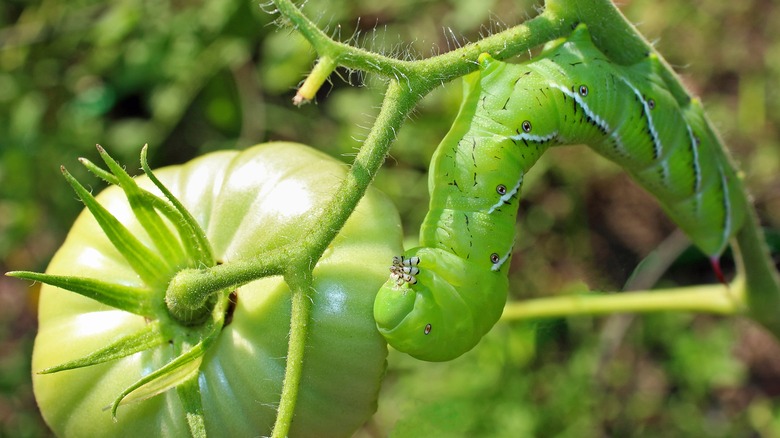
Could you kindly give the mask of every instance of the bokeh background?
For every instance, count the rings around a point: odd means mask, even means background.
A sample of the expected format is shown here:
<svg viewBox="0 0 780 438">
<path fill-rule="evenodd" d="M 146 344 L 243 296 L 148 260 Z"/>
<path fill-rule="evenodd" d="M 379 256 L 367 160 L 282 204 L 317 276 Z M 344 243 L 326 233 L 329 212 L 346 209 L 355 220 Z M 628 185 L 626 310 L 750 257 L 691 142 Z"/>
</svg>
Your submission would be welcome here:
<svg viewBox="0 0 780 438">
<path fill-rule="evenodd" d="M 349 163 L 382 103 L 382 78 L 339 70 L 311 104 L 298 109 L 290 103 L 295 89 L 315 59 L 306 41 L 288 30 L 279 30 L 256 0 L 116 0 L 110 1 L 6 0 L 0 3 L 0 270 L 43 270 L 82 207 L 58 172 L 61 163 L 96 191 L 104 185 L 79 167 L 76 157 L 98 158 L 93 145 L 99 143 L 130 169 L 137 169 L 139 149 L 148 142 L 152 167 L 180 163 L 212 150 L 246 147 L 267 140 L 291 140 L 309 144 Z M 474 351 L 448 364 L 421 363 L 392 352 L 377 415 L 357 436 L 482 436 L 601 437 L 605 436 L 780 437 L 780 346 L 748 321 L 703 315 L 659 314 L 640 316 L 583 317 L 520 323 L 500 323 Z M 642 258 L 661 245 L 662 254 L 673 267 L 657 283 L 667 286 L 715 281 L 705 259 L 679 236 L 651 198 L 630 182 L 619 169 L 582 147 L 552 151 L 537 165 L 524 187 L 510 289 L 513 300 L 590 290 L 621 290 Z M 619 7 L 674 65 L 691 91 L 700 97 L 744 173 L 763 224 L 771 230 L 780 227 L 780 7 L 772 0 L 624 0 Z M 539 6 L 530 1 L 414 0 L 308 0 L 304 11 L 337 38 L 399 57 L 417 58 L 443 52 L 536 15 Z M 30 384 L 30 354 L 35 333 L 36 287 L 0 276 L 0 436 L 33 437 L 50 435 L 37 411 Z M 401 131 L 376 185 L 392 197 L 401 211 L 409 241 L 413 242 L 427 206 L 426 171 L 431 154 L 450 124 L 459 106 L 460 83 L 446 84 L 427 97 Z"/>
</svg>

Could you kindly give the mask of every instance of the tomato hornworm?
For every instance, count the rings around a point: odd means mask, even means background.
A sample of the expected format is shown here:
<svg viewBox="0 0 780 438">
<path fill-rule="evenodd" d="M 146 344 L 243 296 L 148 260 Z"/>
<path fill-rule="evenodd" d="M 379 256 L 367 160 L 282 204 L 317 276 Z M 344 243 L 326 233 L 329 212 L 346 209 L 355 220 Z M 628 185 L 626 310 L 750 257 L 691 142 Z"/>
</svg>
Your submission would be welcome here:
<svg viewBox="0 0 780 438">
<path fill-rule="evenodd" d="M 671 94 L 659 73 L 663 67 L 653 53 L 637 64 L 626 66 L 614 64 L 594 46 L 585 25 L 579 25 L 568 38 L 552 42 L 539 56 L 523 64 L 500 62 L 483 53 L 479 59 L 480 70 L 464 78 L 464 100 L 454 124 L 433 155 L 429 176 L 430 208 L 420 230 L 420 246 L 394 259 L 390 278 L 377 294 L 374 311 L 379 330 L 393 347 L 420 359 L 434 361 L 450 360 L 473 348 L 501 316 L 508 289 L 507 271 L 513 245 L 519 193 L 525 174 L 549 146 L 584 144 L 624 168 L 640 185 L 657 198 L 664 210 L 711 260 L 720 278 L 718 260 L 731 238 L 745 220 L 746 208 L 739 179 L 722 145 L 708 123 L 698 100 L 690 99 L 682 105 Z"/>
</svg>

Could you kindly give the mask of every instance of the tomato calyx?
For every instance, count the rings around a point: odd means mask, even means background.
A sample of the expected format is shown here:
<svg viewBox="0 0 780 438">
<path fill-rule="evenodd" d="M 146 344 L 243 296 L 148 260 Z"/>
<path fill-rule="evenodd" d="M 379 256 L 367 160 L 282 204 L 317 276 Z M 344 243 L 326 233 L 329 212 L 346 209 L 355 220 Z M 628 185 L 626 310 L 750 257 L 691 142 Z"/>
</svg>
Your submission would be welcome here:
<svg viewBox="0 0 780 438">
<path fill-rule="evenodd" d="M 98 145 L 97 150 L 110 171 L 104 170 L 84 158 L 79 160 L 90 171 L 107 182 L 121 187 L 136 219 L 153 243 L 153 248 L 146 246 L 62 166 L 60 170 L 115 248 L 142 281 L 143 285 L 130 285 L 86 277 L 56 275 L 22 271 L 9 272 L 5 275 L 44 283 L 85 296 L 108 306 L 144 317 L 148 321 L 140 331 L 127 334 L 105 346 L 84 356 L 38 371 L 42 375 L 100 364 L 170 344 L 174 352 L 174 359 L 156 370 L 142 377 L 119 394 L 110 407 L 114 419 L 119 405 L 149 398 L 175 387 L 185 409 L 191 432 L 196 435 L 205 429 L 197 376 L 204 354 L 214 343 L 230 315 L 231 301 L 235 302 L 235 287 L 212 288 L 209 284 L 192 292 L 176 295 L 190 300 L 183 306 L 172 303 L 167 292 L 171 284 L 175 284 L 179 273 L 217 266 L 213 251 L 201 227 L 177 198 L 155 177 L 146 160 L 146 145 L 141 152 L 141 166 L 162 197 L 140 187 L 132 177 Z"/>
</svg>

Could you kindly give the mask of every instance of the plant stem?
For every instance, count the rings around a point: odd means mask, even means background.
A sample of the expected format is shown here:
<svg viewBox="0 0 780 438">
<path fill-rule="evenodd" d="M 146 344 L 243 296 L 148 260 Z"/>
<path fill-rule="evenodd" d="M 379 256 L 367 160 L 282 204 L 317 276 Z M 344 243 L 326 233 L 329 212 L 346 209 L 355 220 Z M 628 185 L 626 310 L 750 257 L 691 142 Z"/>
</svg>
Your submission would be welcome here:
<svg viewBox="0 0 780 438">
<path fill-rule="evenodd" d="M 294 413 L 299 390 L 304 360 L 305 346 L 308 333 L 308 327 L 312 306 L 312 300 L 309 293 L 312 289 L 312 272 L 308 266 L 303 266 L 298 269 L 291 269 L 285 279 L 292 292 L 291 323 L 285 374 L 279 408 L 273 431 L 272 438 L 283 438 L 288 436 Z"/>
<path fill-rule="evenodd" d="M 542 15 L 506 30 L 487 37 L 479 41 L 441 55 L 415 61 L 405 61 L 385 56 L 332 40 L 324 33 L 288 0 L 273 0 L 278 10 L 311 44 L 319 55 L 331 59 L 336 63 L 347 68 L 377 73 L 386 78 L 394 79 L 406 88 L 409 95 L 417 95 L 418 100 L 437 86 L 474 71 L 478 68 L 477 59 L 481 53 L 487 52 L 496 59 L 504 59 L 520 54 L 551 40 L 569 34 L 569 23 L 554 15 Z"/>
<path fill-rule="evenodd" d="M 210 300 L 215 294 L 260 278 L 282 274 L 291 261 L 289 254 L 283 247 L 273 251 L 261 254 L 254 258 L 237 260 L 203 269 L 186 269 L 179 271 L 169 283 L 165 295 L 165 301 L 169 312 L 173 318 L 185 324 L 200 320 L 211 311 Z"/>
<path fill-rule="evenodd" d="M 350 46 L 333 40 L 329 37 L 310 20 L 289 0 L 272 0 L 278 11 L 284 19 L 289 20 L 294 29 L 307 39 L 320 57 L 326 57 L 338 64 L 350 68 L 354 68 L 379 73 L 386 77 L 394 77 L 393 71 L 405 71 L 410 62 L 387 57 L 368 51 Z"/>
<path fill-rule="evenodd" d="M 677 311 L 711 313 L 726 315 L 733 315 L 744 311 L 742 295 L 744 291 L 744 284 L 737 282 L 728 287 L 723 285 L 707 285 L 659 290 L 616 293 L 601 295 L 568 295 L 526 300 L 508 303 L 500 319 L 507 321 L 583 315 L 592 315 L 637 312 Z"/>
<path fill-rule="evenodd" d="M 745 223 L 736 236 L 736 242 L 732 245 L 739 274 L 745 278 L 746 288 L 746 300 L 749 307 L 749 315 L 773 333 L 776 338 L 780 340 L 780 278 L 770 255 L 764 236 L 753 208 L 749 208 Z"/>
<path fill-rule="evenodd" d="M 339 188 L 318 219 L 311 223 L 316 224 L 302 246 L 307 249 L 307 254 L 313 261 L 318 259 L 338 233 L 362 197 L 384 161 L 392 142 L 406 117 L 419 101 L 419 96 L 415 93 L 409 93 L 395 81 L 389 82 L 383 103 L 374 125 Z"/>
<path fill-rule="evenodd" d="M 333 198 L 316 221 L 320 226 L 314 227 L 311 234 L 301 245 L 302 250 L 307 252 L 292 260 L 317 261 L 335 237 L 359 202 L 373 178 L 383 162 L 397 131 L 409 112 L 417 103 L 416 95 L 406 95 L 397 82 L 391 81 L 388 86 L 382 108 L 373 127 L 344 180 Z M 279 410 L 272 437 L 285 437 L 289 431 L 297 399 L 303 365 L 304 348 L 308 330 L 308 323 L 311 306 L 311 299 L 306 293 L 311 287 L 313 263 L 290 270 L 285 277 L 293 293 L 291 325 L 285 376 Z"/>
</svg>

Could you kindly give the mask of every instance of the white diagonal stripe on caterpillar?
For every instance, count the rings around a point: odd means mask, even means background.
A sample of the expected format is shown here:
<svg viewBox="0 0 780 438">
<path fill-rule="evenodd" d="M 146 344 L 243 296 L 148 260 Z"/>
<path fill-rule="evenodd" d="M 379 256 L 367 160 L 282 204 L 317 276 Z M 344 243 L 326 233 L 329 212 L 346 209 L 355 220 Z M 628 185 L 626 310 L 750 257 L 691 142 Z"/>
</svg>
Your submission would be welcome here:
<svg viewBox="0 0 780 438">
<path fill-rule="evenodd" d="M 629 87 L 641 104 L 647 120 L 648 129 L 650 134 L 654 149 L 653 155 L 655 159 L 660 158 L 663 153 L 663 146 L 659 139 L 659 137 L 653 121 L 650 106 L 640 91 L 629 81 L 624 76 L 619 76 L 619 79 Z"/>
<path fill-rule="evenodd" d="M 542 136 L 533 134 L 525 133 L 519 133 L 506 137 L 512 140 L 528 141 L 536 143 L 545 143 L 553 140 L 559 135 L 557 130 L 549 134 Z"/>
<path fill-rule="evenodd" d="M 731 203 L 728 182 L 721 163 L 718 163 L 717 167 L 721 178 L 721 183 L 723 188 L 722 193 L 723 193 L 724 219 L 724 223 L 721 244 L 721 248 L 725 247 L 731 234 L 732 225 L 731 220 Z"/>
<path fill-rule="evenodd" d="M 573 92 L 566 87 L 550 81 L 549 86 L 559 90 L 567 96 L 573 99 L 590 119 L 605 133 L 613 132 L 612 130 L 607 122 L 599 115 L 592 111 L 579 94 Z"/>
<path fill-rule="evenodd" d="M 688 123 L 686 123 L 686 127 L 691 143 L 691 147 L 693 158 L 693 164 L 695 180 L 694 187 L 694 192 L 698 193 L 701 189 L 701 171 L 699 159 L 698 150 L 699 141 L 694 134 L 692 129 Z"/>
<path fill-rule="evenodd" d="M 508 192 L 504 195 L 500 197 L 498 202 L 492 206 L 488 211 L 488 214 L 492 214 L 497 208 L 499 208 L 510 200 L 519 190 L 522 185 L 524 176 L 525 175 L 521 174 L 517 182 L 511 191 Z"/>
</svg>

